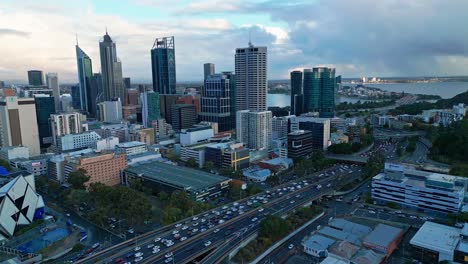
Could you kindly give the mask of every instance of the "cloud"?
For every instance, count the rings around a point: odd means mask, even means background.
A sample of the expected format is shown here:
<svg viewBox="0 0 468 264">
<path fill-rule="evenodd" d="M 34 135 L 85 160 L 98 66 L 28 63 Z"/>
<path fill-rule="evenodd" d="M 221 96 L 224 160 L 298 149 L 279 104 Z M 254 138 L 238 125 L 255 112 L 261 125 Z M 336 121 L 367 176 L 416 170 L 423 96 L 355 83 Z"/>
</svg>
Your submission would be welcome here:
<svg viewBox="0 0 468 264">
<path fill-rule="evenodd" d="M 1 28 L 0 28 L 0 37 L 5 36 L 12 36 L 27 37 L 31 34 L 28 32 L 13 29 Z"/>
</svg>

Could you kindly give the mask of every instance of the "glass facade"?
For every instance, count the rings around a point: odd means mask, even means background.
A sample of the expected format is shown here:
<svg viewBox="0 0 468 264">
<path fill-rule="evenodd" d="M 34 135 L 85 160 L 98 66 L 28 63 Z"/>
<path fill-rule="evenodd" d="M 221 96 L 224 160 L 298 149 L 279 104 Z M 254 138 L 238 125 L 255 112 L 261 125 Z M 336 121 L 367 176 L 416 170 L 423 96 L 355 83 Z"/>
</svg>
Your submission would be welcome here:
<svg viewBox="0 0 468 264">
<path fill-rule="evenodd" d="M 34 86 L 40 86 L 44 85 L 44 83 L 43 72 L 38 70 L 32 70 L 28 71 L 28 79 L 29 85 Z"/>
<path fill-rule="evenodd" d="M 77 66 L 78 70 L 79 90 L 79 103 L 81 107 L 77 108 L 88 113 L 92 107 L 91 103 L 95 103 L 93 95 L 91 81 L 92 76 L 93 78 L 92 66 L 92 62 L 89 56 L 78 46 L 76 46 Z"/>
<path fill-rule="evenodd" d="M 156 39 L 151 52 L 152 75 L 153 81 L 153 90 L 161 94 L 176 94 L 176 76 L 175 55 L 175 51 L 174 36 Z"/>
<path fill-rule="evenodd" d="M 142 114 L 142 120 L 143 124 L 147 127 L 152 127 L 152 122 L 160 118 L 160 102 L 159 93 L 157 93 L 153 91 L 148 91 L 141 94 Z"/>
<path fill-rule="evenodd" d="M 120 98 L 121 102 L 125 102 L 126 98 L 126 93 L 124 88 L 121 62 L 118 60 L 116 50 L 116 45 L 109 36 L 106 31 L 106 35 L 104 35 L 103 40 L 99 43 L 100 49 L 101 70 L 103 90 L 102 101 L 109 101 L 113 99 Z"/>
<path fill-rule="evenodd" d="M 335 71 L 333 68 L 320 67 L 318 68 L 313 68 L 313 71 L 309 69 L 305 69 L 304 72 L 303 88 L 304 92 L 304 112 L 319 112 L 319 117 L 329 118 L 333 117 L 335 112 L 335 92 L 336 88 Z"/>
<path fill-rule="evenodd" d="M 290 73 L 291 87 L 291 104 L 290 102 L 291 108 L 291 114 L 298 115 L 300 115 L 303 111 L 303 101 L 302 103 L 303 98 L 302 94 L 303 94 L 302 84 L 303 80 L 303 75 L 301 71 L 293 71 Z"/>
<path fill-rule="evenodd" d="M 55 109 L 54 98 L 49 96 L 35 96 L 36 115 L 39 133 L 40 144 L 41 148 L 45 148 L 50 146 L 52 142 L 52 136 L 49 121 L 50 115 L 55 113 Z"/>
</svg>

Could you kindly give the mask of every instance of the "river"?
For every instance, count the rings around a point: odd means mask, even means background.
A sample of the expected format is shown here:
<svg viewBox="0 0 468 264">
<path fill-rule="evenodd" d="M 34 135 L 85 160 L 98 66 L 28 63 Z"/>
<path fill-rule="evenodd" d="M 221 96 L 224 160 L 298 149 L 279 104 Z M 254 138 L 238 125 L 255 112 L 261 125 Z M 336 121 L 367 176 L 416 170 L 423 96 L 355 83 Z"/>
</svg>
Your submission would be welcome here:
<svg viewBox="0 0 468 264">
<path fill-rule="evenodd" d="M 277 106 L 281 107 L 290 106 L 290 95 L 288 94 L 268 94 L 267 99 L 267 105 L 268 107 Z M 338 96 L 338 102 L 342 102 L 355 103 L 360 100 L 362 101 L 366 101 L 366 100 L 354 98 Z"/>
</svg>

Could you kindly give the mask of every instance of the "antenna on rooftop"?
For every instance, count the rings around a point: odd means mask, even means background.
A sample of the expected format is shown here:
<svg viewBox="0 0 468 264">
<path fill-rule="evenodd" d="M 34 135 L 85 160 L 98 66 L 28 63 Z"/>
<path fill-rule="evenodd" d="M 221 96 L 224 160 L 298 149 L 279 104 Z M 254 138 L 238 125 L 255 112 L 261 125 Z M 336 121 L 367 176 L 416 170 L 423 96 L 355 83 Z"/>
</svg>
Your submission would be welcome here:
<svg viewBox="0 0 468 264">
<path fill-rule="evenodd" d="M 249 28 L 249 44 L 248 42 L 249 47 L 253 46 L 251 42 L 251 28 Z"/>
<path fill-rule="evenodd" d="M 76 32 L 76 46 L 78 46 L 78 37 Z"/>
</svg>

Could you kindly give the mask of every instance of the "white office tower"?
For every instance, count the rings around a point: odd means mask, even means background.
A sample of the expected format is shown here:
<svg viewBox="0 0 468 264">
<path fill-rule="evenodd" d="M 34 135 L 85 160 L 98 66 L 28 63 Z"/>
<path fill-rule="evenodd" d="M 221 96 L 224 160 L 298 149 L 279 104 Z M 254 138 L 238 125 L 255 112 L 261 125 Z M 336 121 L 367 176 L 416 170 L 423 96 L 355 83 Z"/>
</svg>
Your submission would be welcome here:
<svg viewBox="0 0 468 264">
<path fill-rule="evenodd" d="M 0 147 L 19 146 L 24 146 L 29 148 L 30 156 L 36 156 L 40 154 L 39 135 L 36 115 L 35 98 L 18 98 L 15 96 L 0 98 Z"/>
<path fill-rule="evenodd" d="M 249 43 L 249 47 L 245 48 L 237 48 L 235 55 L 236 89 L 236 110 L 238 111 L 242 110 L 263 111 L 267 111 L 267 47 L 257 47 Z"/>
<path fill-rule="evenodd" d="M 55 107 L 55 111 L 58 112 L 60 109 L 60 91 L 58 83 L 58 77 L 57 73 L 47 73 L 46 76 L 46 81 L 48 88 L 52 89 Z"/>
<path fill-rule="evenodd" d="M 103 122 L 110 123 L 118 123 L 122 121 L 122 105 L 119 97 L 117 100 L 109 101 L 105 101 L 98 104 L 98 106 L 99 120 Z"/>
<path fill-rule="evenodd" d="M 236 121 L 236 127 L 237 141 L 245 143 L 247 147 L 253 150 L 267 150 L 271 148 L 272 128 L 272 111 L 255 111 L 243 110 L 237 112 Z"/>
</svg>

